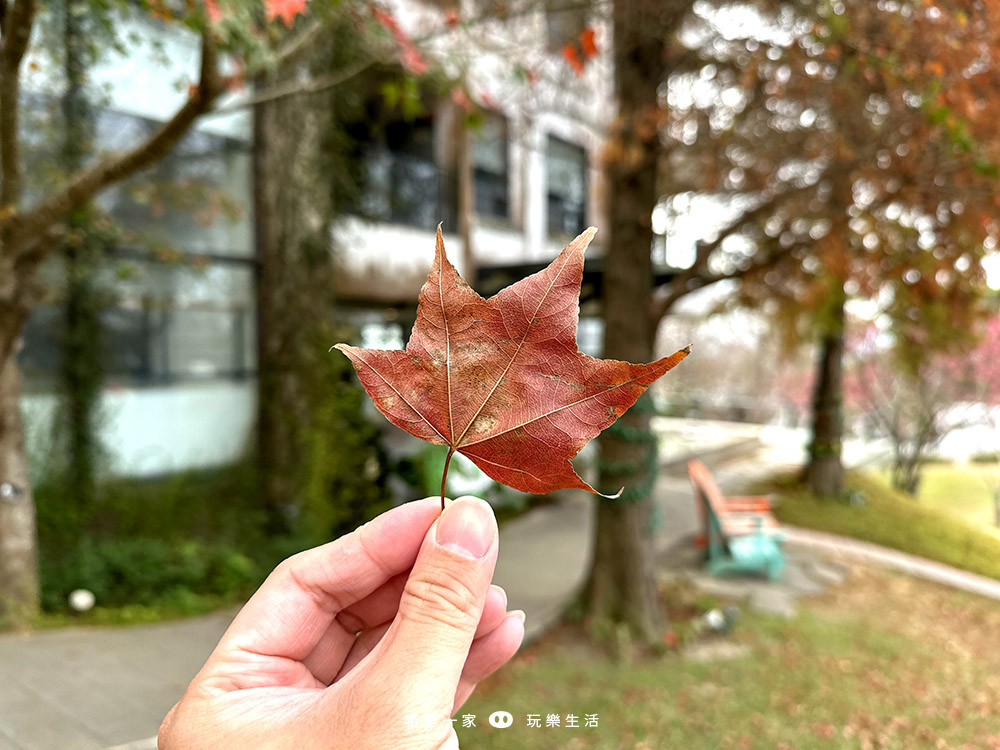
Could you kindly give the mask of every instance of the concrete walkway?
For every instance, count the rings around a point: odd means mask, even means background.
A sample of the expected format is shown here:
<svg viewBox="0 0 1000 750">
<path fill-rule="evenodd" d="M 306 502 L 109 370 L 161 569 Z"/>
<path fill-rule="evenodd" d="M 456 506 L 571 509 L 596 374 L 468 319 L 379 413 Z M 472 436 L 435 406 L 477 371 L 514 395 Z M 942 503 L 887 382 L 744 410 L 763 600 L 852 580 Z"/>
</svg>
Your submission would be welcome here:
<svg viewBox="0 0 1000 750">
<path fill-rule="evenodd" d="M 26 636 L 0 636 L 0 749 L 5 750 L 95 750 L 155 735 L 164 714 L 180 696 L 234 616 L 235 610 L 176 622 L 124 628 L 70 628 L 39 632 Z"/>
<path fill-rule="evenodd" d="M 161 718 L 182 693 L 234 616 L 235 610 L 184 621 L 118 629 L 70 628 L 25 636 L 0 635 L 0 750 L 101 750 L 112 747 L 146 750 L 156 747 L 154 737 Z M 507 590 L 511 607 L 525 609 L 529 639 L 538 635 L 556 620 L 583 583 L 592 544 L 593 498 L 587 494 L 565 493 L 556 504 L 540 507 L 504 525 L 495 581 Z M 657 424 L 658 429 L 688 437 L 673 441 L 678 453 L 666 457 L 667 470 L 662 473 L 656 488 L 658 515 L 657 548 L 662 551 L 681 544 L 697 528 L 690 486 L 683 472 L 683 453 L 693 451 L 703 458 L 727 459 L 712 468 L 724 492 L 738 491 L 756 478 L 801 461 L 801 445 L 794 439 L 767 439 L 759 428 L 675 421 Z"/>
</svg>

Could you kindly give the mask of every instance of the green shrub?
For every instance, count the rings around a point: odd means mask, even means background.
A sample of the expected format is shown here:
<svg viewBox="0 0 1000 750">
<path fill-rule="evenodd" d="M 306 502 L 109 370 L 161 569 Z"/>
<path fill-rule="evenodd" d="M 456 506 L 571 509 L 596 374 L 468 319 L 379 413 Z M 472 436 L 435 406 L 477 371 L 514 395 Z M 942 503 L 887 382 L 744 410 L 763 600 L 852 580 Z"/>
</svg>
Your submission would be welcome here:
<svg viewBox="0 0 1000 750">
<path fill-rule="evenodd" d="M 248 461 L 217 469 L 193 471 L 152 478 L 118 478 L 102 481 L 99 493 L 88 507 L 80 507 L 71 488 L 59 483 L 42 480 L 35 489 L 39 539 L 43 553 L 61 554 L 61 550 L 75 546 L 80 538 L 103 539 L 151 538 L 168 540 L 213 539 L 244 547 L 261 534 L 263 515 L 259 508 L 256 471 Z"/>
<path fill-rule="evenodd" d="M 65 609 L 67 596 L 73 589 L 82 588 L 92 591 L 101 607 L 147 606 L 173 604 L 197 594 L 230 598 L 249 591 L 267 574 L 260 564 L 228 545 L 191 540 L 179 543 L 150 538 L 84 540 L 60 557 L 49 555 L 41 557 L 43 607 L 50 612 Z"/>
</svg>

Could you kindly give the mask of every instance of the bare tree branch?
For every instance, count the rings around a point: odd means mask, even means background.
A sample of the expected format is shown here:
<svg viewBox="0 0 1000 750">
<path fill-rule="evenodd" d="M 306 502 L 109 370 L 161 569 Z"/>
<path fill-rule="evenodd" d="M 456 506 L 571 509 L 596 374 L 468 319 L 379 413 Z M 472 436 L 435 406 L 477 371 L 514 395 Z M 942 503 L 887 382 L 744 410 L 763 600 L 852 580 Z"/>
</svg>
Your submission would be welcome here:
<svg viewBox="0 0 1000 750">
<path fill-rule="evenodd" d="M 378 59 L 374 57 L 360 60 L 342 69 L 317 77 L 305 82 L 293 81 L 272 87 L 251 97 L 213 110 L 214 114 L 222 114 L 239 111 L 249 107 L 287 97 L 302 94 L 314 94 L 337 86 L 355 76 L 360 74 L 377 63 Z"/>
<path fill-rule="evenodd" d="M 0 218 L 0 230 L 5 230 L 7 241 L 14 248 L 15 256 L 20 246 L 27 240 L 46 231 L 51 225 L 88 201 L 99 191 L 110 184 L 120 181 L 151 165 L 166 155 L 187 131 L 198 117 L 208 111 L 214 101 L 223 92 L 224 84 L 218 68 L 218 51 L 210 35 L 202 34 L 201 57 L 199 79 L 187 101 L 174 115 L 146 140 L 131 150 L 108 157 L 74 175 L 65 186 L 27 212 L 15 215 L 6 220 Z"/>
<path fill-rule="evenodd" d="M 263 103 L 301 94 L 314 94 L 333 88 L 362 73 L 366 70 L 392 57 L 394 47 L 387 44 L 384 49 L 376 51 L 346 67 L 311 79 L 291 81 L 256 92 L 253 96 L 217 108 L 212 111 L 221 114 L 238 111 Z M 538 13 L 538 5 L 530 1 L 519 9 L 508 9 L 501 17 L 490 11 L 463 21 L 463 29 L 468 30 L 480 25 L 500 20 L 505 21 Z M 586 10 L 591 13 L 606 12 L 610 4 L 604 0 L 573 0 L 557 7 L 549 7 L 549 12 L 564 12 L 576 10 Z M 430 31 L 412 39 L 415 45 L 425 44 L 453 31 L 451 27 L 443 23 Z M 502 49 L 504 54 L 510 56 L 510 45 L 506 44 Z M 318 32 L 321 28 L 310 31 Z"/>
<path fill-rule="evenodd" d="M 27 212 L 5 217 L 0 212 L 0 229 L 16 251 L 27 240 L 46 231 L 49 226 L 88 201 L 102 189 L 126 178 L 152 165 L 165 156 L 200 116 L 208 113 L 225 88 L 224 78 L 220 75 L 218 50 L 209 32 L 202 34 L 199 78 L 187 102 L 165 123 L 145 141 L 129 151 L 107 157 L 91 167 L 85 168 L 70 178 L 66 186 Z M 318 39 L 325 27 L 317 21 L 309 24 L 303 31 L 285 43 L 278 52 L 278 61 L 284 63 L 297 57 Z"/>
<path fill-rule="evenodd" d="M 29 43 L 36 10 L 35 0 L 20 0 L 8 6 L 5 0 L 3 16 L 4 21 L 3 36 L 0 40 L 0 55 L 4 67 L 11 71 L 15 71 L 18 67 Z"/>
<path fill-rule="evenodd" d="M 727 273 L 711 275 L 706 268 L 712 255 L 727 239 L 768 214 L 785 201 L 814 189 L 815 184 L 804 187 L 786 190 L 763 201 L 746 211 L 719 231 L 715 239 L 706 243 L 699 243 L 696 250 L 696 257 L 692 266 L 674 277 L 669 284 L 657 289 L 650 312 L 653 323 L 658 323 L 680 298 L 693 291 L 724 280 L 740 278 L 753 271 L 769 267 L 802 245 L 797 244 L 778 252 L 768 253 L 755 260 L 748 265 Z"/>
<path fill-rule="evenodd" d="M 313 18 L 304 29 L 284 42 L 279 49 L 277 55 L 278 59 L 284 63 L 291 62 L 308 50 L 309 46 L 317 40 L 326 28 L 325 24 Z"/>
</svg>

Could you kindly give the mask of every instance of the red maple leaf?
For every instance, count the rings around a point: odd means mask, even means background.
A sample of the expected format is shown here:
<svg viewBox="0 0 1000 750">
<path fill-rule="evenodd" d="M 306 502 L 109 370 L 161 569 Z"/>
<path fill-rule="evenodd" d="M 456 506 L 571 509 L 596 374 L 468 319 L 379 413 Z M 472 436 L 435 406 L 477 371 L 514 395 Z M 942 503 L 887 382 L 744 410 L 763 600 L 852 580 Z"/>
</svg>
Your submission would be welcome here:
<svg viewBox="0 0 1000 750">
<path fill-rule="evenodd" d="M 574 71 L 578 77 L 582 76 L 584 71 L 584 64 L 579 55 L 573 43 L 566 43 L 562 50 L 562 54 L 570 66 Z"/>
<path fill-rule="evenodd" d="M 452 102 L 466 112 L 469 112 L 473 110 L 475 106 L 465 89 L 457 88 L 452 91 L 451 96 Z"/>
<path fill-rule="evenodd" d="M 585 58 L 590 59 L 594 57 L 598 54 L 598 49 L 595 40 L 595 29 L 591 27 L 585 27 L 580 33 L 579 38 L 582 51 Z"/>
<path fill-rule="evenodd" d="M 211 24 L 218 24 L 223 18 L 223 14 L 218 4 L 217 0 L 205 0 L 205 5 L 207 16 Z"/>
<path fill-rule="evenodd" d="M 439 227 L 435 258 L 419 297 L 417 317 L 406 351 L 364 349 L 342 344 L 335 345 L 350 358 L 374 404 L 393 424 L 428 442 L 450 446 L 449 457 L 458 450 L 492 478 L 521 491 L 542 494 L 559 488 L 579 488 L 597 492 L 576 474 L 570 461 L 589 440 L 614 422 L 658 378 L 688 356 L 688 348 L 647 365 L 591 358 L 577 351 L 576 333 L 584 252 L 597 230 L 592 227 L 578 237 L 545 269 L 510 286 L 487 300 L 470 288 L 447 259 Z"/>
<path fill-rule="evenodd" d="M 407 71 L 415 75 L 421 75 L 427 72 L 428 68 L 427 64 L 413 43 L 409 35 L 405 32 L 391 13 L 371 3 L 370 9 L 373 16 L 382 26 L 392 34 L 399 49 L 399 58 L 401 63 Z"/>
<path fill-rule="evenodd" d="M 308 0 L 265 0 L 265 11 L 267 19 L 270 21 L 280 18 L 287 27 L 291 27 L 297 15 L 305 13 Z"/>
</svg>

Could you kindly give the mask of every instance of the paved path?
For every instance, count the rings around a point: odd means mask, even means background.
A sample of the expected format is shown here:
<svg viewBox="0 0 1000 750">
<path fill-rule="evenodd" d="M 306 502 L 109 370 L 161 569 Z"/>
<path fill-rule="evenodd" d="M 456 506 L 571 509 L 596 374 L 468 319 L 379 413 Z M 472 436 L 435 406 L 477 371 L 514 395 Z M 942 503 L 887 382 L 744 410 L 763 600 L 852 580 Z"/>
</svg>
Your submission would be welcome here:
<svg viewBox="0 0 1000 750">
<path fill-rule="evenodd" d="M 0 636 L 0 749 L 5 750 L 94 750 L 154 735 L 163 715 L 180 696 L 234 615 L 236 610 L 182 621 L 115 629 L 91 628 L 69 628 L 35 633 L 29 636 Z"/>
</svg>

